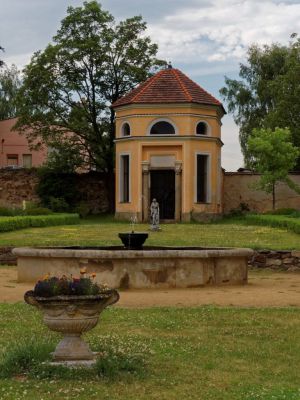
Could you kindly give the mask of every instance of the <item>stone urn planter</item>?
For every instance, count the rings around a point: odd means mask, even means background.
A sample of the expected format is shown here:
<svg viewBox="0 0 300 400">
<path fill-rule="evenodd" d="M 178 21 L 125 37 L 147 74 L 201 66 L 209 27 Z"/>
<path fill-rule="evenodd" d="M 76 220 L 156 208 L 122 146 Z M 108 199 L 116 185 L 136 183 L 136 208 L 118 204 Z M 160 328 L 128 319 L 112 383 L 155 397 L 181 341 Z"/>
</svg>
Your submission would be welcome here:
<svg viewBox="0 0 300 400">
<path fill-rule="evenodd" d="M 50 330 L 62 333 L 63 337 L 57 346 L 53 354 L 53 362 L 73 362 L 74 364 L 82 362 L 87 363 L 92 363 L 95 357 L 87 344 L 81 338 L 82 333 L 89 331 L 97 325 L 100 314 L 106 307 L 115 303 L 119 300 L 119 295 L 117 291 L 113 289 L 107 289 L 96 295 L 66 295 L 47 297 L 41 297 L 35 296 L 33 291 L 26 292 L 24 296 L 25 302 L 38 308 L 43 314 L 43 321 Z"/>
</svg>

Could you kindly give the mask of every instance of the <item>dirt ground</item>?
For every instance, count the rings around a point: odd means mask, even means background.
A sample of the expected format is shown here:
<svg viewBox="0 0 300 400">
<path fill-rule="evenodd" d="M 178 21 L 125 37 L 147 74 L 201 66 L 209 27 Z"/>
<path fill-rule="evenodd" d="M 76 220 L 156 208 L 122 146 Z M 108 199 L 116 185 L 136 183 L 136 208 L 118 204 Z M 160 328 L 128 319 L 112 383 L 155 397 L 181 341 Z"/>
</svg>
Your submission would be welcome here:
<svg viewBox="0 0 300 400">
<path fill-rule="evenodd" d="M 144 307 L 169 306 L 195 306 L 211 304 L 220 306 L 271 307 L 300 306 L 300 273 L 285 273 L 265 271 L 249 272 L 249 281 L 248 285 L 242 286 L 230 286 L 208 287 L 185 289 L 137 290 L 121 291 L 118 306 L 139 308 Z M 32 289 L 32 284 L 17 283 L 17 271 L 16 267 L 0 268 L 0 302 L 5 302 L 12 303 L 22 301 L 25 291 Z"/>
</svg>

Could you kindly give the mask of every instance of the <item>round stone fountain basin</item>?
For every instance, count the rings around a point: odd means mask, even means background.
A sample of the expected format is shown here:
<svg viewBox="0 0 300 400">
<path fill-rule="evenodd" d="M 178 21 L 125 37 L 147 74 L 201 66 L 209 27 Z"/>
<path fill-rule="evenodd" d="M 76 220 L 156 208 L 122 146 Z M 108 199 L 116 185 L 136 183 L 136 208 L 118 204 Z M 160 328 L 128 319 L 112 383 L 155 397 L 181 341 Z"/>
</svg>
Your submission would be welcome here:
<svg viewBox="0 0 300 400">
<path fill-rule="evenodd" d="M 61 276 L 61 274 L 78 276 L 80 268 L 86 267 L 88 274 L 93 272 L 97 273 L 96 280 L 100 283 L 105 283 L 112 288 L 134 289 L 147 288 L 180 288 L 197 287 L 205 285 L 247 284 L 248 258 L 253 254 L 253 250 L 245 248 L 215 248 L 181 247 L 145 247 L 141 250 L 126 250 L 118 245 L 109 247 L 91 247 L 87 248 L 75 247 L 23 248 L 16 248 L 12 251 L 18 258 L 18 282 L 35 282 L 46 274 Z"/>
</svg>

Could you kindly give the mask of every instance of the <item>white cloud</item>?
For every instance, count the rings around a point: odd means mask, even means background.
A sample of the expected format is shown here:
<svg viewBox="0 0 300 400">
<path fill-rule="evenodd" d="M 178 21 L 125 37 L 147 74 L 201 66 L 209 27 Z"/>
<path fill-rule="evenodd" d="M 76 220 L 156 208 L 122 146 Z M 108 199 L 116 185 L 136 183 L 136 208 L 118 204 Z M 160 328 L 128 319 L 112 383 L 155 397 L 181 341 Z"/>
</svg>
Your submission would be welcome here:
<svg viewBox="0 0 300 400">
<path fill-rule="evenodd" d="M 31 58 L 33 54 L 31 53 L 19 54 L 10 56 L 6 56 L 5 53 L 4 54 L 2 57 L 3 61 L 8 65 L 14 64 L 17 65 L 18 69 L 22 69 L 29 63 Z"/>
<path fill-rule="evenodd" d="M 287 42 L 291 33 L 300 31 L 300 2 L 294 3 L 254 0 L 211 0 L 204 5 L 199 1 L 200 8 L 192 7 L 175 11 L 157 22 L 149 25 L 148 31 L 152 39 L 158 43 L 161 57 L 182 63 L 183 59 L 185 63 L 194 62 L 197 57 L 204 63 L 221 63 L 230 60 L 237 70 L 238 65 L 237 61 L 243 60 L 248 46 L 252 43 L 262 44 L 276 42 Z"/>
<path fill-rule="evenodd" d="M 224 116 L 222 121 L 223 125 L 222 130 L 222 140 L 224 143 L 222 150 L 222 167 L 229 171 L 236 171 L 240 167 L 244 166 L 243 157 L 240 148 L 238 131 L 239 132 L 238 128 L 231 117 L 230 115 Z"/>
</svg>

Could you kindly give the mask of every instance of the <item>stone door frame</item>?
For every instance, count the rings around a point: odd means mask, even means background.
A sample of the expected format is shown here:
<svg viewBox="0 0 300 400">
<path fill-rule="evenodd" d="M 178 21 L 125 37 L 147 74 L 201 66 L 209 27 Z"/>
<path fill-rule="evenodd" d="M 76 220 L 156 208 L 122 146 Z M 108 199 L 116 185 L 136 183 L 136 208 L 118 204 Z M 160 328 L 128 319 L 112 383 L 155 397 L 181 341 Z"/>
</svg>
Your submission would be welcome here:
<svg viewBox="0 0 300 400">
<path fill-rule="evenodd" d="M 150 162 L 144 160 L 142 163 L 142 218 L 143 222 L 149 222 L 150 195 L 150 171 L 155 170 L 164 169 L 162 168 L 154 168 L 150 166 Z M 174 221 L 177 222 L 181 221 L 182 209 L 182 161 L 175 161 L 175 166 L 172 168 L 168 167 L 167 169 L 174 169 L 175 173 L 175 216 Z"/>
</svg>

